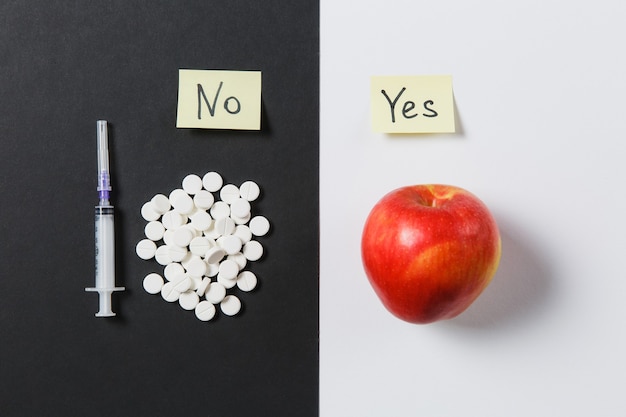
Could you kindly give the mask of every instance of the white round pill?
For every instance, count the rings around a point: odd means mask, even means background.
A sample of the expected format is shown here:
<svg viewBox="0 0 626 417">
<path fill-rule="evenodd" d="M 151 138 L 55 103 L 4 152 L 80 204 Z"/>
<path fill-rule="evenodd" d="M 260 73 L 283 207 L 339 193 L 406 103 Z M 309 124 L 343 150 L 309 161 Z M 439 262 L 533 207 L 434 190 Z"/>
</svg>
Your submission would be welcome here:
<svg viewBox="0 0 626 417">
<path fill-rule="evenodd" d="M 219 194 L 222 201 L 230 204 L 240 196 L 239 188 L 233 184 L 227 184 L 222 187 Z"/>
<path fill-rule="evenodd" d="M 195 290 L 198 295 L 200 296 L 204 296 L 211 282 L 211 280 L 207 277 L 203 277 L 201 281 Z"/>
<path fill-rule="evenodd" d="M 194 236 L 193 232 L 189 228 L 183 227 L 179 227 L 181 228 L 176 229 L 173 235 L 173 240 L 174 244 L 180 247 L 185 247 L 189 245 Z"/>
<path fill-rule="evenodd" d="M 244 218 L 250 214 L 251 206 L 248 200 L 242 198 L 238 198 L 231 202 L 231 215 L 240 219 Z"/>
<path fill-rule="evenodd" d="M 250 220 L 249 225 L 252 234 L 256 236 L 263 236 L 268 233 L 270 228 L 270 224 L 267 218 L 263 216 L 255 216 Z"/>
<path fill-rule="evenodd" d="M 203 186 L 202 179 L 198 176 L 194 174 L 189 174 L 183 179 L 182 183 L 182 187 L 185 192 L 191 195 L 194 195 L 201 190 Z"/>
<path fill-rule="evenodd" d="M 172 201 L 182 196 L 187 195 L 189 195 L 181 188 L 177 188 L 173 190 L 172 190 L 168 196 L 169 201 L 170 199 L 170 203 L 171 205 Z"/>
<path fill-rule="evenodd" d="M 247 260 L 244 255 L 240 252 L 230 255 L 228 255 L 227 258 L 229 260 L 233 260 L 238 265 L 240 270 L 243 270 L 247 264 Z"/>
<path fill-rule="evenodd" d="M 204 187 L 207 191 L 214 192 L 218 191 L 222 186 L 223 180 L 220 174 L 216 172 L 208 172 L 203 176 L 202 181 Z"/>
<path fill-rule="evenodd" d="M 194 210 L 195 206 L 192 197 L 187 194 L 184 190 L 183 193 L 177 193 L 174 197 L 170 199 L 172 206 L 174 210 L 182 214 L 189 214 Z"/>
<path fill-rule="evenodd" d="M 207 269 L 207 263 L 203 259 L 198 256 L 193 255 L 195 256 L 187 263 L 185 268 L 190 275 L 194 277 L 202 277 L 206 273 Z"/>
<path fill-rule="evenodd" d="M 222 248 L 218 246 L 214 246 L 209 249 L 205 255 L 205 260 L 206 260 L 208 264 L 216 264 L 222 260 L 226 254 L 226 253 L 223 248 Z"/>
<path fill-rule="evenodd" d="M 236 315 L 240 311 L 241 307 L 241 302 L 236 296 L 232 295 L 228 295 L 221 301 L 220 306 L 221 310 L 225 315 L 232 316 Z"/>
<path fill-rule="evenodd" d="M 221 276 L 224 280 L 225 279 L 231 280 L 236 278 L 239 271 L 239 266 L 235 261 L 226 259 L 220 263 L 218 273 L 218 280 Z"/>
<path fill-rule="evenodd" d="M 163 214 L 163 216 L 161 220 L 163 225 L 167 230 L 171 230 L 176 229 L 180 227 L 186 223 L 186 219 L 181 213 L 171 210 Z"/>
<path fill-rule="evenodd" d="M 257 283 L 257 277 L 253 272 L 249 271 L 243 271 L 238 275 L 237 280 L 237 285 L 240 290 L 247 292 L 252 291 L 256 287 Z"/>
<path fill-rule="evenodd" d="M 190 290 L 196 291 L 202 282 L 202 277 L 194 276 L 189 275 L 192 282 L 192 284 L 190 288 Z"/>
<path fill-rule="evenodd" d="M 220 235 L 218 232 L 215 227 L 215 222 L 212 222 L 212 224 L 207 230 L 203 231 L 203 235 L 211 240 L 215 241 L 216 239 L 220 237 Z"/>
<path fill-rule="evenodd" d="M 250 261 L 257 261 L 262 257 L 263 253 L 263 248 L 261 244 L 257 241 L 251 240 L 244 245 L 242 251 L 243 255 Z"/>
<path fill-rule="evenodd" d="M 185 310 L 194 310 L 199 303 L 199 296 L 193 291 L 187 291 L 180 294 L 178 301 L 180 306 Z"/>
<path fill-rule="evenodd" d="M 190 262 L 194 259 L 200 257 L 196 255 L 194 255 L 188 251 L 184 259 L 180 261 L 184 268 L 187 269 L 188 266 Z"/>
<path fill-rule="evenodd" d="M 154 209 L 161 215 L 168 211 L 171 207 L 171 205 L 168 197 L 162 194 L 158 194 L 154 196 L 153 196 L 151 200 Z"/>
<path fill-rule="evenodd" d="M 164 266 L 169 264 L 172 263 L 172 259 L 170 257 L 169 252 L 170 246 L 168 245 L 160 245 L 156 250 L 155 255 L 155 259 L 160 265 Z"/>
<path fill-rule="evenodd" d="M 195 314 L 198 319 L 202 321 L 209 321 L 215 316 L 216 310 L 214 305 L 208 301 L 200 301 L 195 308 Z"/>
<path fill-rule="evenodd" d="M 189 229 L 193 232 L 193 237 L 198 237 L 203 235 L 204 231 L 199 229 L 200 224 L 198 223 L 193 223 L 191 222 L 191 217 L 196 214 L 197 214 L 197 212 L 189 216 L 189 218 L 190 222 L 184 225 L 183 227 L 185 227 Z"/>
<path fill-rule="evenodd" d="M 181 247 L 176 245 L 172 245 L 168 247 L 170 251 L 168 251 L 170 259 L 174 262 L 180 262 L 184 260 L 188 253 L 188 251 L 185 247 Z"/>
<path fill-rule="evenodd" d="M 165 278 L 169 281 L 177 281 L 184 278 L 185 270 L 181 263 L 173 262 L 166 265 L 164 269 L 164 274 Z"/>
<path fill-rule="evenodd" d="M 164 284 L 164 280 L 159 274 L 155 273 L 151 273 L 146 275 L 143 281 L 143 286 L 144 290 L 150 294 L 156 294 L 160 293 L 162 288 Z"/>
<path fill-rule="evenodd" d="M 162 223 L 158 221 L 151 221 L 146 224 L 144 229 L 144 233 L 147 238 L 153 241 L 157 241 L 163 238 L 164 233 L 165 229 Z"/>
<path fill-rule="evenodd" d="M 189 249 L 192 254 L 200 256 L 205 256 L 208 250 L 213 246 L 208 238 L 200 236 L 193 238 L 189 244 Z"/>
<path fill-rule="evenodd" d="M 195 206 L 199 209 L 208 210 L 214 203 L 214 197 L 212 193 L 206 190 L 200 190 L 194 195 L 193 199 Z"/>
<path fill-rule="evenodd" d="M 229 217 L 230 215 L 230 207 L 226 202 L 222 201 L 216 201 L 210 209 L 210 214 L 213 219 L 217 220 L 221 218 Z"/>
<path fill-rule="evenodd" d="M 187 223 L 187 224 L 182 227 L 184 227 L 189 229 L 192 233 L 192 239 L 196 237 L 201 237 L 203 234 L 203 232 L 199 230 L 196 229 L 191 223 Z M 187 247 L 189 245 L 188 243 Z"/>
<path fill-rule="evenodd" d="M 150 201 L 145 203 L 144 203 L 141 209 L 141 214 L 143 218 L 147 221 L 151 221 L 158 220 L 161 216 L 161 214 L 155 209 L 154 204 Z"/>
<path fill-rule="evenodd" d="M 136 248 L 136 252 L 138 256 L 142 259 L 146 260 L 150 259 L 155 256 L 157 248 L 155 242 L 149 239 L 143 239 L 137 243 Z"/>
<path fill-rule="evenodd" d="M 245 217 L 241 217 L 233 216 L 231 212 L 231 217 L 236 225 L 244 225 L 248 223 L 251 217 L 251 213 L 248 213 Z"/>
<path fill-rule="evenodd" d="M 248 226 L 246 225 L 237 225 L 235 229 L 234 235 L 238 237 L 239 237 L 243 244 L 244 244 L 250 241 L 252 237 L 252 233 Z"/>
<path fill-rule="evenodd" d="M 226 288 L 221 284 L 217 282 L 211 282 L 205 294 L 206 300 L 214 304 L 220 303 L 224 298 L 226 294 Z"/>
<path fill-rule="evenodd" d="M 173 236 L 176 229 L 165 229 L 164 233 L 163 234 L 163 242 L 167 245 L 172 245 L 174 244 L 173 240 Z"/>
<path fill-rule="evenodd" d="M 208 277 L 214 277 L 218 274 L 219 270 L 219 263 L 210 263 L 212 264 L 207 264 L 207 268 L 206 275 Z"/>
<path fill-rule="evenodd" d="M 180 296 L 180 293 L 174 289 L 174 283 L 170 282 L 164 284 L 161 290 L 161 295 L 164 300 L 168 302 L 173 302 L 177 301 Z"/>
<path fill-rule="evenodd" d="M 259 197 L 260 193 L 260 188 L 255 182 L 251 181 L 246 181 L 240 185 L 240 196 L 248 201 L 254 201 Z"/>
<path fill-rule="evenodd" d="M 242 248 L 242 242 L 239 237 L 233 235 L 223 236 L 220 241 L 220 245 L 225 251 L 227 255 L 233 255 L 239 252 Z"/>
<path fill-rule="evenodd" d="M 169 281 L 173 284 L 173 288 L 181 294 L 189 290 L 192 286 L 192 281 L 190 277 L 186 274 L 181 279 L 174 281 Z"/>
<path fill-rule="evenodd" d="M 235 230 L 236 226 L 232 218 L 228 217 L 218 218 L 215 222 L 214 229 L 215 233 L 216 232 L 221 236 L 231 235 Z"/>
<path fill-rule="evenodd" d="M 237 282 L 236 278 L 234 279 L 228 279 L 221 277 L 218 273 L 217 282 L 223 285 L 226 289 L 230 289 L 234 287 L 235 286 Z"/>
<path fill-rule="evenodd" d="M 209 213 L 203 210 L 199 210 L 190 216 L 191 224 L 195 229 L 200 231 L 204 231 L 209 229 L 213 223 L 213 221 Z"/>
</svg>

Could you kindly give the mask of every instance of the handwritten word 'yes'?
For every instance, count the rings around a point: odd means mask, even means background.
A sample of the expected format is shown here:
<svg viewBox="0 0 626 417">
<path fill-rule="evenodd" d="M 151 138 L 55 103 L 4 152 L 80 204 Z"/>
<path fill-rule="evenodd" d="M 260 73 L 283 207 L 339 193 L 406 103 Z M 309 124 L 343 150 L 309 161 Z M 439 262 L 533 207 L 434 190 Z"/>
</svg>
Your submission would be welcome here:
<svg viewBox="0 0 626 417">
<path fill-rule="evenodd" d="M 406 90 L 406 86 L 402 88 L 392 101 L 386 91 L 382 88 L 381 92 L 386 99 L 390 107 L 392 124 L 396 122 L 396 116 L 395 109 L 399 99 Z M 402 107 L 401 114 L 404 118 L 409 119 L 416 118 L 419 114 L 417 109 L 416 111 L 416 102 L 409 100 L 403 102 Z M 432 118 L 438 116 L 438 112 L 431 107 L 428 107 L 434 105 L 434 100 L 425 100 L 422 105 L 424 110 L 422 114 L 423 116 Z"/>
</svg>

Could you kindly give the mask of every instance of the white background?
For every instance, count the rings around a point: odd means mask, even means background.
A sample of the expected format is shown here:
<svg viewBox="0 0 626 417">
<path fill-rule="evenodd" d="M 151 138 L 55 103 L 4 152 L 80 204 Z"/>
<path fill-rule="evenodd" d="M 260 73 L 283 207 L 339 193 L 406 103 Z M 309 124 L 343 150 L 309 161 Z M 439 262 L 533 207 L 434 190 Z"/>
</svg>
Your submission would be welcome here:
<svg viewBox="0 0 626 417">
<path fill-rule="evenodd" d="M 430 1 L 321 0 L 321 121 L 320 412 L 322 417 L 411 416 L 515 417 L 542 416 L 626 416 L 626 163 L 625 105 L 626 87 L 626 3 L 615 0 L 583 1 L 530 0 L 513 2 L 448 0 Z M 458 185 L 476 194 L 490 207 L 499 224 L 503 239 L 503 257 L 494 281 L 469 310 L 454 320 L 423 326 L 407 324 L 391 316 L 378 301 L 363 272 L 360 259 L 360 233 L 369 210 L 386 192 L 403 185 L 434 182 Z M 448 135 L 384 135 L 370 131 L 369 82 L 370 75 L 420 75 L 425 74 L 452 74 L 459 132 Z"/>
</svg>

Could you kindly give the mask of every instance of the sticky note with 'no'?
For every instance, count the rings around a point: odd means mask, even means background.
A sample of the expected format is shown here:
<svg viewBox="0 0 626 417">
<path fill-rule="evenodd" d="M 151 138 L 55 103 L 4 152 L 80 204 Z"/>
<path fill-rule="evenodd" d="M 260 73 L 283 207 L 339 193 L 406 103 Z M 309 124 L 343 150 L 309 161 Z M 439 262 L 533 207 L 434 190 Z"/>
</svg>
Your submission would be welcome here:
<svg viewBox="0 0 626 417">
<path fill-rule="evenodd" d="M 253 71 L 207 70 L 179 69 L 179 80 L 177 116 L 176 128 L 183 128 L 224 129 L 243 130 L 261 130 L 261 71 Z"/>
</svg>

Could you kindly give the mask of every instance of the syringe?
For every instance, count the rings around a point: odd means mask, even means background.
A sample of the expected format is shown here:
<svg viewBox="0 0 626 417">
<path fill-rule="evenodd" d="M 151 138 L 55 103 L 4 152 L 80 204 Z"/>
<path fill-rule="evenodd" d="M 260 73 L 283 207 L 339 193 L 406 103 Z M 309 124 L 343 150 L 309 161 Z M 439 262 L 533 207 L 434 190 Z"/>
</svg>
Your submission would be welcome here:
<svg viewBox="0 0 626 417">
<path fill-rule="evenodd" d="M 123 291 L 125 287 L 115 287 L 114 219 L 113 215 L 114 209 L 109 200 L 111 188 L 109 165 L 107 120 L 98 120 L 97 125 L 98 165 L 98 184 L 97 189 L 99 197 L 99 203 L 95 208 L 95 287 L 85 288 L 85 291 L 99 292 L 99 311 L 95 315 L 99 317 L 111 317 L 116 315 L 111 309 L 111 295 L 113 291 Z"/>
</svg>

